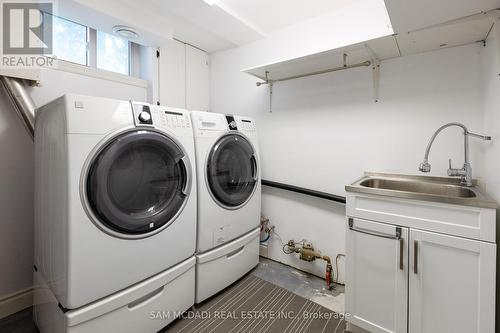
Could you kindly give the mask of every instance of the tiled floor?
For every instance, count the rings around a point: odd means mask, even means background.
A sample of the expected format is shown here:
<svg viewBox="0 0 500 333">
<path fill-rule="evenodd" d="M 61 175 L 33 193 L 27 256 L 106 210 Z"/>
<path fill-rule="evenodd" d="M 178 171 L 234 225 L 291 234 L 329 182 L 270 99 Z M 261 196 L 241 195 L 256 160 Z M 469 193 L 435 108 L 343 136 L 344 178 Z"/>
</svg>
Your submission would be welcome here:
<svg viewBox="0 0 500 333">
<path fill-rule="evenodd" d="M 296 294 L 319 304 L 338 313 L 344 313 L 344 287 L 340 285 L 335 285 L 335 289 L 331 290 L 326 290 L 324 280 L 293 268 L 265 258 L 261 258 L 260 264 L 250 273 L 269 282 L 284 288 Z M 36 333 L 38 332 L 32 320 L 32 309 L 30 308 L 0 320 L 0 332 L 19 333 Z"/>
<path fill-rule="evenodd" d="M 24 310 L 2 319 L 0 319 L 0 332 L 17 333 L 37 333 L 39 332 L 32 320 L 32 309 L 31 307 Z"/>
</svg>

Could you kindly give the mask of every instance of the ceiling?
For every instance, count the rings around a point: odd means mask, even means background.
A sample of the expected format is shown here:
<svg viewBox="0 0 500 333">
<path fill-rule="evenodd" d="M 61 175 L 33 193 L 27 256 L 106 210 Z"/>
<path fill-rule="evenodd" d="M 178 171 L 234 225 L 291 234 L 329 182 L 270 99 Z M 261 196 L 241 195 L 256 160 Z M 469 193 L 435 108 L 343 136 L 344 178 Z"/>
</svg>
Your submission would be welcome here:
<svg viewBox="0 0 500 333">
<path fill-rule="evenodd" d="M 466 17 L 493 9 L 500 8 L 500 0 L 417 0 L 385 0 L 386 6 L 395 32 L 401 34 L 418 30 L 424 28 Z"/>
<path fill-rule="evenodd" d="M 176 20 L 172 20 L 174 37 L 199 47 L 209 52 L 242 45 L 264 38 L 269 33 L 338 9 L 357 0 L 219 0 L 212 6 L 201 0 L 145 0 L 140 3 L 142 7 L 157 15 L 175 16 Z M 186 24 L 192 25 L 192 31 L 188 32 L 182 27 Z M 138 3 L 133 0 L 124 0 L 130 3 Z"/>
<path fill-rule="evenodd" d="M 221 8 L 225 9 L 239 17 L 245 22 L 247 22 L 253 27 L 264 34 L 267 34 L 276 30 L 284 28 L 291 25 L 296 24 L 332 11 L 338 10 L 344 6 L 355 1 L 351 0 L 250 0 L 222 0 L 216 4 Z"/>
<path fill-rule="evenodd" d="M 203 0 L 111 0 L 103 1 L 95 0 L 59 0 L 59 7 L 64 8 L 66 3 L 77 3 L 74 9 L 65 14 L 68 18 L 72 18 L 81 23 L 103 30 L 111 30 L 112 26 L 118 24 L 125 24 L 136 28 L 141 36 L 140 43 L 157 46 L 172 37 L 200 48 L 210 53 L 254 42 L 282 29 L 334 12 L 362 0 L 212 0 L 216 4 L 210 5 Z M 394 31 L 399 35 L 494 8 L 500 8 L 500 0 L 418 0 L 379 0 L 385 2 Z M 85 16 L 85 9 L 92 9 L 94 15 L 90 12 Z"/>
<path fill-rule="evenodd" d="M 64 14 L 69 18 L 90 26 L 109 31 L 114 24 L 126 24 L 137 29 L 141 35 L 145 27 L 147 37 L 139 41 L 147 44 L 158 43 L 163 34 L 167 39 L 173 37 L 198 47 L 210 53 L 246 44 L 263 38 L 275 31 L 339 9 L 349 4 L 361 0 L 218 0 L 213 6 L 202 0 L 109 0 L 105 1 L 89 0 L 59 0 L 59 6 L 64 9 L 69 8 L 78 8 L 71 11 L 64 10 Z M 105 20 L 101 20 L 95 15 L 82 16 L 82 6 L 101 13 Z M 79 6 L 67 6 L 76 2 Z M 152 33 L 155 38 L 149 38 Z"/>
</svg>

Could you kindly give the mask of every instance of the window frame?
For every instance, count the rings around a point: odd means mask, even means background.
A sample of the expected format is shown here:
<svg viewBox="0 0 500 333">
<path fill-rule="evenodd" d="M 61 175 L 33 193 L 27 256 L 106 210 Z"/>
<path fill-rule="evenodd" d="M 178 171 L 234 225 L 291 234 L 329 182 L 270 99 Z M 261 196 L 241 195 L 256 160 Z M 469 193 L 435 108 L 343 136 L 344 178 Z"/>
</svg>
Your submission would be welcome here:
<svg viewBox="0 0 500 333">
<path fill-rule="evenodd" d="M 87 45 L 86 50 L 86 64 L 77 63 L 72 61 L 58 58 L 56 54 L 53 55 L 57 61 L 61 70 L 67 71 L 80 74 L 84 74 L 84 68 L 89 70 L 87 74 L 94 77 L 103 78 L 109 77 L 110 80 L 121 82 L 128 81 L 124 78 L 130 78 L 133 85 L 142 86 L 140 87 L 147 86 L 147 81 L 140 78 L 140 67 L 141 45 L 124 38 L 120 37 L 126 40 L 128 44 L 128 74 L 121 73 L 99 68 L 97 66 L 97 32 L 98 30 L 72 20 L 50 13 L 43 13 L 85 27 L 87 31 L 86 36 L 86 41 Z"/>
<path fill-rule="evenodd" d="M 147 80 L 137 77 L 127 75 L 102 69 L 87 66 L 63 60 L 58 60 L 58 67 L 46 67 L 49 69 L 53 69 L 76 74 L 104 80 L 116 82 L 147 89 L 149 85 Z"/>
</svg>

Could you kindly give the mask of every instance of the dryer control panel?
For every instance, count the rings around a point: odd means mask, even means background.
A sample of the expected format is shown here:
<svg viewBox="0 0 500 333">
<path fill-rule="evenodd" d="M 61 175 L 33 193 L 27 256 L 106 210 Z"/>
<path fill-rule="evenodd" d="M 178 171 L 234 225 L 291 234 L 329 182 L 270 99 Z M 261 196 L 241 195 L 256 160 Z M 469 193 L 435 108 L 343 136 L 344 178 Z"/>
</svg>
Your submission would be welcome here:
<svg viewBox="0 0 500 333">
<path fill-rule="evenodd" d="M 238 129 L 238 130 L 250 132 L 255 132 L 256 130 L 256 126 L 254 120 L 248 117 L 240 116 L 236 116 L 235 114 L 234 119 L 234 120 Z"/>
<path fill-rule="evenodd" d="M 191 113 L 195 136 L 199 137 L 216 136 L 220 135 L 221 132 L 232 131 L 238 131 L 251 136 L 256 136 L 257 133 L 255 120 L 246 116 L 205 112 L 201 111 L 192 111 Z"/>
<path fill-rule="evenodd" d="M 215 113 L 203 112 L 195 112 L 193 115 L 193 120 L 196 124 L 197 129 L 201 131 L 223 131 L 227 130 L 228 126 L 226 119 L 224 115 Z"/>
</svg>

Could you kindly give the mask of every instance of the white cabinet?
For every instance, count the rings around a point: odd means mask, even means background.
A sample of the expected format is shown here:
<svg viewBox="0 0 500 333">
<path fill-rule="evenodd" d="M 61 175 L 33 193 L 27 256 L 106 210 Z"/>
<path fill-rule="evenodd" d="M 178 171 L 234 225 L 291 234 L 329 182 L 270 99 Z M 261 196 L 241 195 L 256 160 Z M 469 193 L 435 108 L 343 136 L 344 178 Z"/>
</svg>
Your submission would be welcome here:
<svg viewBox="0 0 500 333">
<path fill-rule="evenodd" d="M 167 106 L 182 108 L 186 108 L 186 50 L 185 45 L 186 44 L 173 40 L 160 48 L 159 59 L 159 100 L 160 104 Z"/>
<path fill-rule="evenodd" d="M 208 111 L 209 107 L 209 76 L 208 55 L 207 53 L 187 44 L 174 40 L 172 40 L 160 48 L 159 55 L 159 78 L 158 82 L 159 88 L 159 102 L 163 105 L 193 110 Z"/>
<path fill-rule="evenodd" d="M 348 319 L 357 326 L 374 333 L 401 333 L 406 332 L 407 323 L 408 255 L 408 229 L 359 219 L 349 219 L 349 227 L 347 233 L 347 242 L 346 257 L 348 261 L 346 277 L 346 311 L 352 316 Z"/>
<path fill-rule="evenodd" d="M 410 253 L 411 269 L 409 277 L 409 329 L 409 333 L 444 332 L 494 332 L 495 305 L 494 301 L 495 287 L 495 266 L 490 263 L 495 263 L 496 253 L 496 244 L 411 229 L 410 234 Z"/>
<path fill-rule="evenodd" d="M 209 71 L 208 54 L 205 52 L 189 45 L 186 45 L 186 107 L 188 110 L 207 111 L 209 110 Z"/>
<path fill-rule="evenodd" d="M 374 195 L 354 194 L 347 192 L 347 213 L 348 217 L 346 271 L 346 312 L 351 331 L 358 332 L 364 330 L 375 333 L 418 333 L 441 332 L 466 333 L 495 333 L 495 303 L 496 245 L 486 231 L 495 233 L 495 209 L 481 208 L 379 197 Z M 469 225 L 470 238 L 464 237 L 464 225 Z M 446 225 L 442 222 L 447 220 L 454 222 Z M 443 234 L 444 229 L 450 234 Z"/>
</svg>

